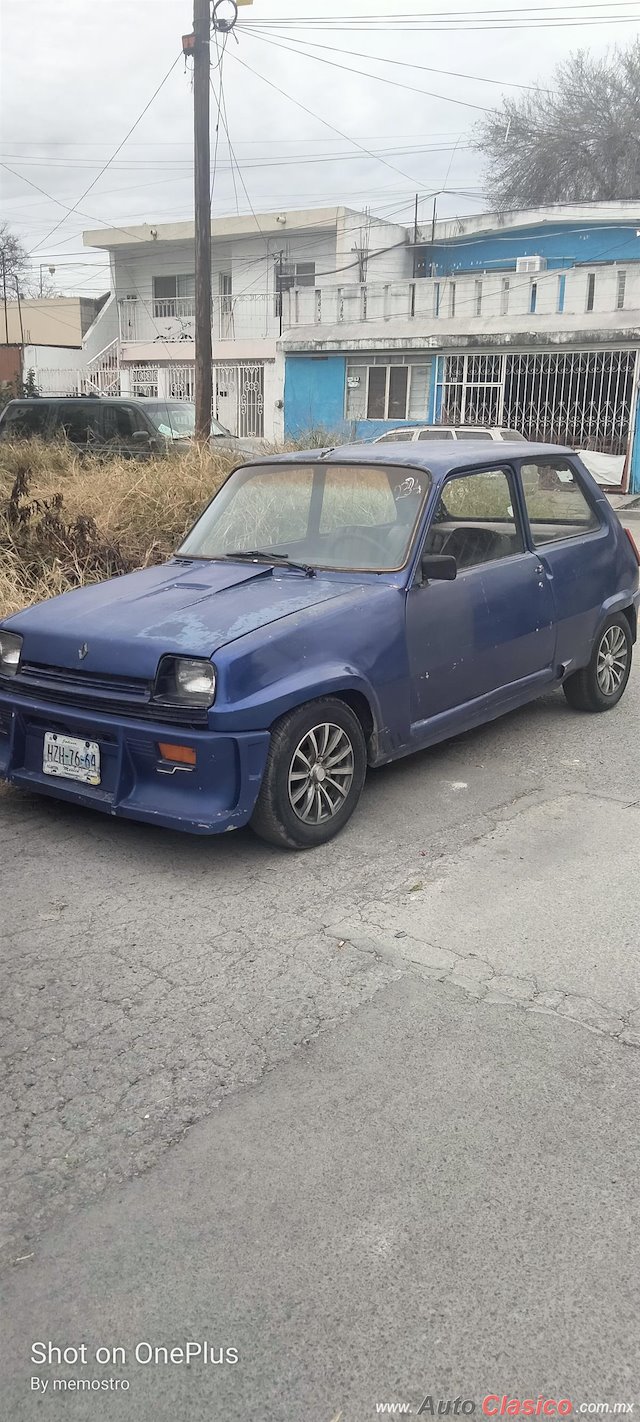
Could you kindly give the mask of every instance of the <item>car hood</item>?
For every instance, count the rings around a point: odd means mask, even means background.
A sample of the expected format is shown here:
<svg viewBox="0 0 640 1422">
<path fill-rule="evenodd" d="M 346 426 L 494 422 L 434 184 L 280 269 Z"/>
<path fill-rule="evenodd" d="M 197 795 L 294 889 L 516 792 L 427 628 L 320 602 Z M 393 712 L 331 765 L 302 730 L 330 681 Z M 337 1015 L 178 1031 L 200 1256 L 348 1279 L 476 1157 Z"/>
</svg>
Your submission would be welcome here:
<svg viewBox="0 0 640 1422">
<path fill-rule="evenodd" d="M 23 660 L 57 667 L 149 679 L 154 677 L 161 654 L 168 653 L 210 658 L 221 646 L 282 618 L 337 597 L 356 597 L 363 589 L 350 581 L 313 576 L 265 565 L 173 560 L 169 563 L 72 591 L 27 609 L 5 620 L 3 626 L 24 636 Z"/>
</svg>

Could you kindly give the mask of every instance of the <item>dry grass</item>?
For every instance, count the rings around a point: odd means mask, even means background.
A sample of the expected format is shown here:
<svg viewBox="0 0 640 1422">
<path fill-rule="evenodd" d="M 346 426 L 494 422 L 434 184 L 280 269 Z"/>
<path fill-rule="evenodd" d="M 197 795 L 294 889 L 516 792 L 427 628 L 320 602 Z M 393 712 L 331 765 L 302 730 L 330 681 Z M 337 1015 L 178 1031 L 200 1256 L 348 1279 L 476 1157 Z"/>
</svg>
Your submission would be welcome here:
<svg viewBox="0 0 640 1422">
<path fill-rule="evenodd" d="M 43 445 L 31 442 L 0 447 L 0 618 L 31 603 L 75 587 L 142 566 L 162 561 L 173 551 L 238 459 L 232 454 L 215 454 L 195 448 L 188 453 L 140 462 L 118 459 L 82 458 L 68 446 Z"/>
</svg>

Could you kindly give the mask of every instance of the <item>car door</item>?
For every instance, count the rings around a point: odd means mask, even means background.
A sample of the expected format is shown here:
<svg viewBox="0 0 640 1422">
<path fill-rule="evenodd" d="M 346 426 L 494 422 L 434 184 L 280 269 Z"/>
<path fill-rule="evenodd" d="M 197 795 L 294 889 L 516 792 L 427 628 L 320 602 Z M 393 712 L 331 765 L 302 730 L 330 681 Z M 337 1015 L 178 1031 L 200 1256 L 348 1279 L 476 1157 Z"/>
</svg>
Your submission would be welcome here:
<svg viewBox="0 0 640 1422">
<path fill-rule="evenodd" d="M 569 456 L 549 455 L 521 460 L 520 471 L 526 510 L 530 527 L 530 542 L 545 569 L 553 591 L 558 626 L 557 663 L 567 666 L 571 661 L 587 662 L 606 599 L 612 594 L 611 573 L 613 550 L 613 537 L 609 523 L 598 514 L 598 495 L 589 489 L 576 461 Z"/>
<path fill-rule="evenodd" d="M 554 606 L 549 582 L 539 557 L 527 549 L 514 471 L 505 465 L 453 474 L 445 482 L 425 536 L 422 552 L 454 555 L 458 569 L 455 581 L 421 581 L 419 572 L 407 595 L 406 622 L 411 691 L 411 718 L 414 731 L 434 717 L 450 714 L 464 723 L 465 707 L 475 719 L 483 702 L 517 700 L 519 693 L 553 678 L 555 639 Z"/>
</svg>

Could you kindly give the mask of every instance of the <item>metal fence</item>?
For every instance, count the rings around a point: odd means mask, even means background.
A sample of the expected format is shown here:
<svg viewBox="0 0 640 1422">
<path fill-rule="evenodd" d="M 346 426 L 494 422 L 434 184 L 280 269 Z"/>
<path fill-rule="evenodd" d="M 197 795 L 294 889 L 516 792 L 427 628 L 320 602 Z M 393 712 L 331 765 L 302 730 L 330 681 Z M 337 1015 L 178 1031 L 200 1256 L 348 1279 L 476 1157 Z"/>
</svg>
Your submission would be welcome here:
<svg viewBox="0 0 640 1422">
<path fill-rule="evenodd" d="M 453 355 L 444 357 L 439 404 L 439 419 L 444 423 L 466 423 L 508 426 L 518 430 L 529 439 L 564 444 L 614 454 L 626 453 L 633 394 L 636 351 L 607 348 L 596 351 L 566 351 L 535 353 Z"/>
</svg>

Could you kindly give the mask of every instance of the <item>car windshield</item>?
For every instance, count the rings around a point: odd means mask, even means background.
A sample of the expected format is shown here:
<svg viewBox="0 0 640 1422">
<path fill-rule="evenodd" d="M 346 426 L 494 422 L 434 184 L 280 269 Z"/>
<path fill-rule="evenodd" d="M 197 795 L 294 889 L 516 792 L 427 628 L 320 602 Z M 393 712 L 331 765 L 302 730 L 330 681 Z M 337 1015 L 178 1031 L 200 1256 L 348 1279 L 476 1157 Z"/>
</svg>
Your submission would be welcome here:
<svg viewBox="0 0 640 1422">
<path fill-rule="evenodd" d="M 190 401 L 145 401 L 144 408 L 149 415 L 158 432 L 168 438 L 181 439 L 193 437 L 195 430 L 195 404 Z M 211 433 L 212 437 L 228 436 L 229 432 L 213 418 L 211 424 Z"/>
<path fill-rule="evenodd" d="M 179 550 L 179 555 L 212 559 L 254 553 L 269 562 L 269 555 L 327 569 L 379 572 L 395 571 L 406 563 L 419 515 L 431 482 L 427 472 L 374 464 L 314 464 L 246 466 L 234 472 L 208 507 Z"/>
</svg>

